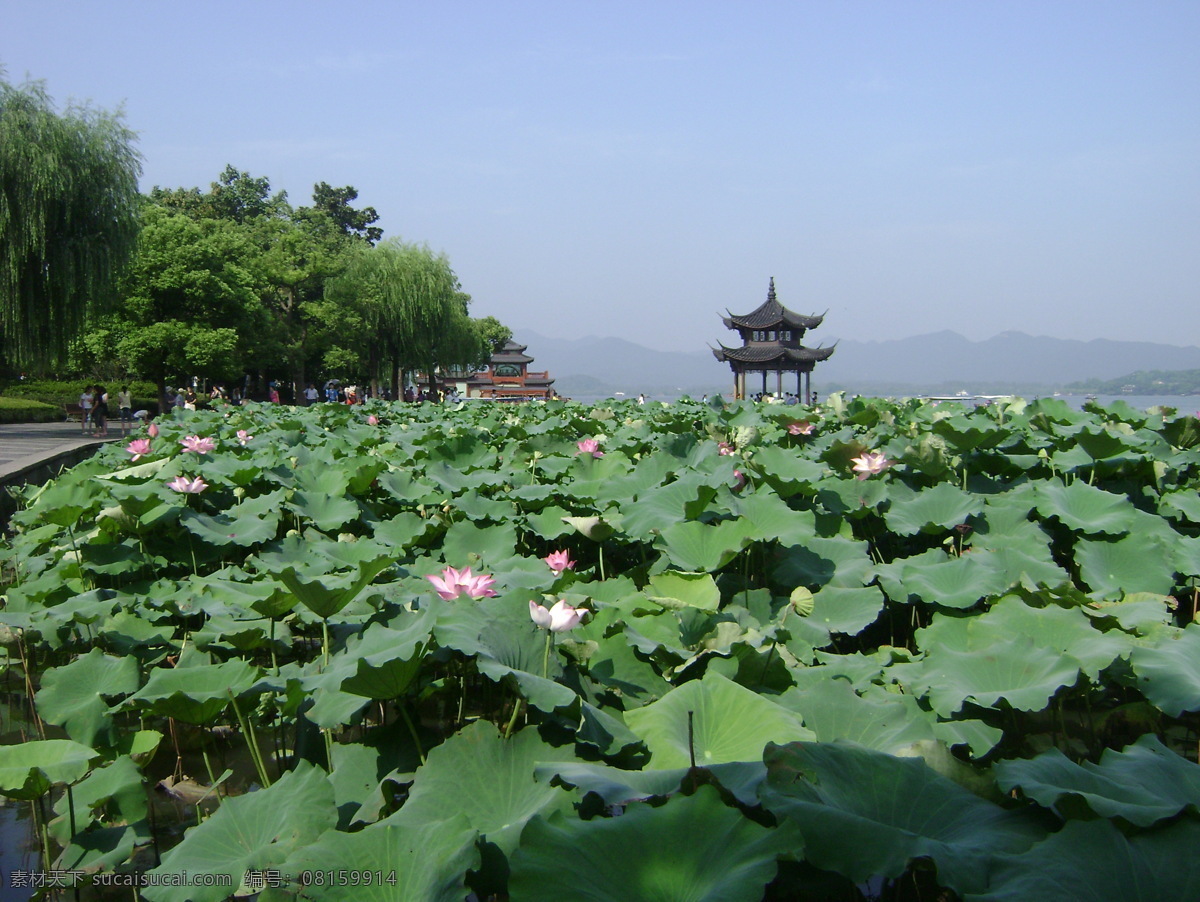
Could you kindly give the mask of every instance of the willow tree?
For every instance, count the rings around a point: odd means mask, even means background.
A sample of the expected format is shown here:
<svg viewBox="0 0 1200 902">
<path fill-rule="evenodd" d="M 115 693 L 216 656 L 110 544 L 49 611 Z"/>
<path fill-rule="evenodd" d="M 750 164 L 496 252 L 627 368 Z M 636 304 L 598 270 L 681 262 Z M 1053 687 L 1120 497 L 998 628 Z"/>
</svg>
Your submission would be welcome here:
<svg viewBox="0 0 1200 902">
<path fill-rule="evenodd" d="M 398 391 L 402 371 L 422 370 L 430 379 L 431 390 L 436 392 L 435 374 L 440 367 L 472 362 L 461 357 L 476 356 L 485 347 L 466 314 L 470 298 L 463 292 L 445 254 L 434 254 L 428 247 L 392 239 L 357 253 L 343 275 L 328 287 L 326 296 L 337 302 L 354 304 L 363 324 L 364 356 L 371 362 L 373 373 L 383 360 L 391 360 L 393 389 Z"/>
<path fill-rule="evenodd" d="M 134 133 L 124 126 L 121 115 L 72 104 L 59 115 L 40 81 L 11 86 L 0 71 L 0 350 L 11 364 L 46 366 L 62 360 L 70 341 L 80 334 L 89 314 L 113 300 L 118 277 L 135 248 L 138 226 L 140 155 L 133 149 Z"/>
</svg>

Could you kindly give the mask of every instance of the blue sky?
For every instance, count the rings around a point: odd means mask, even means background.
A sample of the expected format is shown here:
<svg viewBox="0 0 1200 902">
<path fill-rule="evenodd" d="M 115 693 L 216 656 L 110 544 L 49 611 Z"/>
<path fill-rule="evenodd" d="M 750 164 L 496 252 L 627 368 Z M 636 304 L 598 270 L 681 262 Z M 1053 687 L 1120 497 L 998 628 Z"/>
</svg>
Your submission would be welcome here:
<svg viewBox="0 0 1200 902">
<path fill-rule="evenodd" d="M 830 311 L 812 340 L 881 340 L 950 328 L 978 341 L 1010 329 L 1052 336 L 1200 344 L 1200 3 L 1025 0 L 954 2 L 370 2 L 75 2 L 0 0 L 0 60 L 10 82 L 42 78 L 55 100 L 86 99 L 105 109 L 123 108 L 145 158 L 143 186 L 208 186 L 229 162 L 306 204 L 316 181 L 355 186 L 388 234 L 445 251 L 474 302 L 472 312 L 553 337 L 616 336 L 675 351 L 730 339 L 717 314 L 757 307 L 774 275 L 781 302 L 801 313 Z"/>
</svg>

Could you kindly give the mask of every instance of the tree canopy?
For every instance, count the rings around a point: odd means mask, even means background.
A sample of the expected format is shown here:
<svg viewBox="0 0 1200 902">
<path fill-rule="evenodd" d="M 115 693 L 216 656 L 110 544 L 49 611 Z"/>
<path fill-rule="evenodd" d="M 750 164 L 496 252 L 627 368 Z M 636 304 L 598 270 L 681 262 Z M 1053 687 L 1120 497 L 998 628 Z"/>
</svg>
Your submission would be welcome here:
<svg viewBox="0 0 1200 902">
<path fill-rule="evenodd" d="M 88 315 L 114 300 L 117 277 L 133 253 L 139 228 L 137 181 L 141 173 L 140 156 L 133 147 L 135 134 L 124 125 L 123 115 L 74 104 L 58 114 L 41 81 L 12 86 L 0 75 L 0 350 L 11 364 L 51 365 L 63 359 L 71 342 L 83 328 Z"/>
</svg>

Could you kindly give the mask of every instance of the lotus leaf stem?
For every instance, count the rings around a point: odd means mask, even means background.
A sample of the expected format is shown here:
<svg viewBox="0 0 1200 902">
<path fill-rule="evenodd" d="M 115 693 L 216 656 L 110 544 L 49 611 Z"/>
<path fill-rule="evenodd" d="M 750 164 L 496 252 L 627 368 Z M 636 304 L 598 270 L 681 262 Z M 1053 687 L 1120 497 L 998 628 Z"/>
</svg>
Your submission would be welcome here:
<svg viewBox="0 0 1200 902">
<path fill-rule="evenodd" d="M 423 765 L 426 761 L 426 757 L 417 731 L 414 723 L 408 712 L 406 704 L 401 703 L 397 705 L 416 746 L 419 758 Z"/>
<path fill-rule="evenodd" d="M 257 772 L 261 787 L 266 788 L 270 787 L 271 783 L 262 758 L 252 726 L 242 713 L 232 689 L 226 690 L 247 743 L 248 749 Z"/>
<path fill-rule="evenodd" d="M 522 708 L 523 700 L 519 695 L 515 699 L 512 714 L 503 734 L 505 739 L 508 739 L 511 735 L 517 719 Z"/>
</svg>

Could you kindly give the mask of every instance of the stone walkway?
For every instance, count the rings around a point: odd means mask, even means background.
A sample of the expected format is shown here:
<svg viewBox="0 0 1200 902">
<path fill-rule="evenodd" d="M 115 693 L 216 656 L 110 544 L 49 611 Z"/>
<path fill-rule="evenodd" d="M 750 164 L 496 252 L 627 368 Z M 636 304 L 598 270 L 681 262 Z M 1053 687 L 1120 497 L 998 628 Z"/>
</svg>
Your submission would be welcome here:
<svg viewBox="0 0 1200 902">
<path fill-rule="evenodd" d="M 26 481 L 22 476 L 58 458 L 65 459 L 78 456 L 77 451 L 109 441 L 121 440 L 119 425 L 116 431 L 110 427 L 108 438 L 98 438 L 88 434 L 81 434 L 79 423 L 67 422 L 30 424 L 0 424 L 0 485 Z"/>
</svg>

